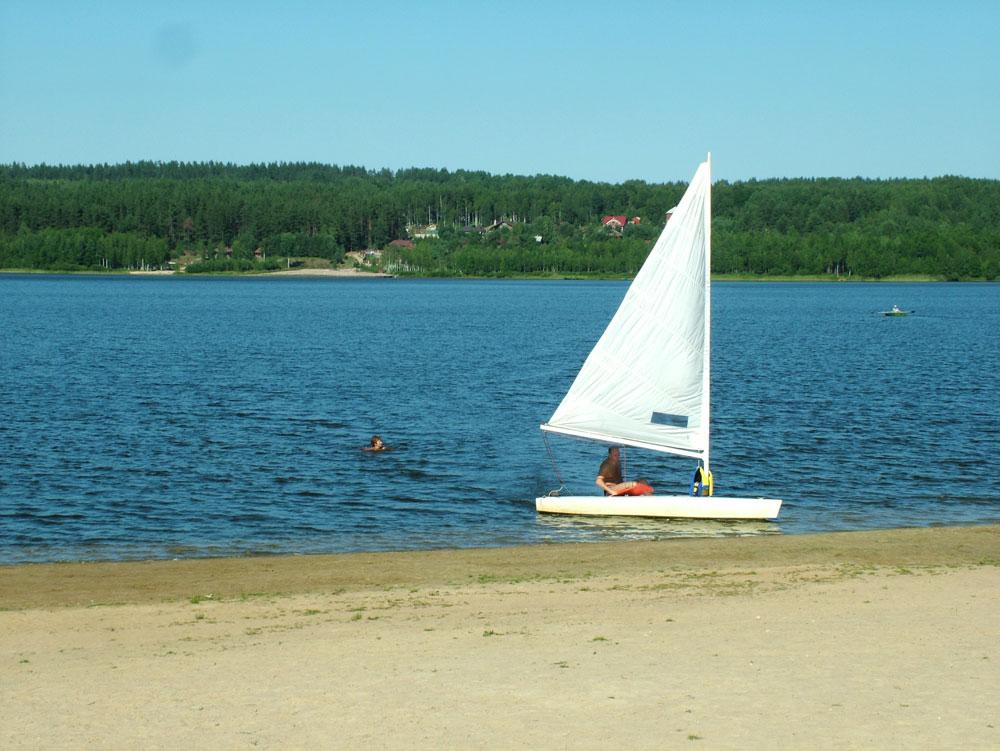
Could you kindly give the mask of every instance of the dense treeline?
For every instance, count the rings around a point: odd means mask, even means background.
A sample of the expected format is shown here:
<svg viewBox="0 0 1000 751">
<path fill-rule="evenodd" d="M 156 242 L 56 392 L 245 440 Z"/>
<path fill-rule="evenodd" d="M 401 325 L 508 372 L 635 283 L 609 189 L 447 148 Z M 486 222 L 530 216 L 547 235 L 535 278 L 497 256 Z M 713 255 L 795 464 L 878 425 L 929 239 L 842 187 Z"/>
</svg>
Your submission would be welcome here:
<svg viewBox="0 0 1000 751">
<path fill-rule="evenodd" d="M 494 275 L 537 273 L 631 274 L 638 268 L 663 223 L 664 212 L 678 202 L 685 184 L 599 183 L 542 175 L 531 177 L 430 169 L 382 170 L 301 163 L 248 165 L 140 162 L 117 165 L 61 166 L 0 165 L 0 267 L 59 269 L 131 268 L 162 265 L 185 254 L 201 259 L 200 270 L 274 267 L 276 257 L 314 256 L 341 263 L 346 251 L 385 247 L 417 225 L 437 224 L 438 238 L 417 240 L 414 248 L 390 250 L 381 260 L 401 273 Z M 905 273 L 959 279 L 1000 277 L 1000 181 L 944 177 L 918 180 L 793 179 L 715 183 L 713 194 L 713 271 L 724 273 L 799 275 L 846 274 L 877 278 Z M 603 215 L 641 216 L 643 221 L 614 236 L 599 224 Z M 502 218 L 510 224 L 492 232 L 484 229 Z"/>
<path fill-rule="evenodd" d="M 50 269 L 73 271 L 79 270 L 159 267 L 171 259 L 167 244 L 162 238 L 143 237 L 132 233 L 113 232 L 107 233 L 92 226 L 68 229 L 43 228 L 36 231 L 22 231 L 7 237 L 0 236 L 0 267 Z"/>
</svg>

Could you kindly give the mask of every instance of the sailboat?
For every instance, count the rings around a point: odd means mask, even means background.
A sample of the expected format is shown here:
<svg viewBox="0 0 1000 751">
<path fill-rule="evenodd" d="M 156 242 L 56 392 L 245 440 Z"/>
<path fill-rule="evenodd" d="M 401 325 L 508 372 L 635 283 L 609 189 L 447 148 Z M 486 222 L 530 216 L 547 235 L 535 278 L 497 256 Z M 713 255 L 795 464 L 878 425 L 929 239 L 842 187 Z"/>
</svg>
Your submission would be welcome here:
<svg viewBox="0 0 1000 751">
<path fill-rule="evenodd" d="M 549 513 L 672 517 L 710 519 L 772 519 L 778 516 L 781 500 L 714 496 L 714 483 L 710 469 L 711 154 L 698 168 L 678 206 L 670 212 L 666 226 L 630 286 L 618 310 L 582 366 L 570 388 L 548 421 L 540 426 L 544 434 L 552 433 L 611 446 L 634 448 L 693 458 L 698 462 L 690 495 L 605 496 L 562 496 L 556 492 L 536 499 L 536 511 Z"/>
</svg>

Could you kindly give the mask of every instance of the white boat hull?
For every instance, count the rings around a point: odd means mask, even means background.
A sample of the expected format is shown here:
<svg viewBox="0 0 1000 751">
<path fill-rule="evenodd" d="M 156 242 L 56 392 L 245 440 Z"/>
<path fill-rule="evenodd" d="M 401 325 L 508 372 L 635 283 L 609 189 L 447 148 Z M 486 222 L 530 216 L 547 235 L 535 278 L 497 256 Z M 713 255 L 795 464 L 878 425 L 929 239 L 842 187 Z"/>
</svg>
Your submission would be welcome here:
<svg viewBox="0 0 1000 751">
<path fill-rule="evenodd" d="M 777 499 L 679 495 L 668 496 L 652 495 L 648 496 L 548 496 L 536 498 L 536 511 L 546 513 L 613 516 L 627 516 L 738 520 L 743 519 L 774 519 L 778 516 L 782 501 Z"/>
</svg>

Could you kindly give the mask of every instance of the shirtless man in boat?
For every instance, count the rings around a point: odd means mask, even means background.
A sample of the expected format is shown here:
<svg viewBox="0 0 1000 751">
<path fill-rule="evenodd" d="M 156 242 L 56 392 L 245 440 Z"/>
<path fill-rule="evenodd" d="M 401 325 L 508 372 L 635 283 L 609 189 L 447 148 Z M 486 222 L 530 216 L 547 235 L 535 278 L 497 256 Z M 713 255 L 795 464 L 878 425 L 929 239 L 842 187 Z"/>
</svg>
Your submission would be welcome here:
<svg viewBox="0 0 1000 751">
<path fill-rule="evenodd" d="M 652 488 L 642 482 L 622 482 L 622 477 L 620 457 L 620 448 L 612 446 L 608 450 L 608 456 L 601 464 L 596 480 L 597 486 L 601 488 L 606 496 L 633 495 L 648 495 L 653 493 Z"/>
</svg>

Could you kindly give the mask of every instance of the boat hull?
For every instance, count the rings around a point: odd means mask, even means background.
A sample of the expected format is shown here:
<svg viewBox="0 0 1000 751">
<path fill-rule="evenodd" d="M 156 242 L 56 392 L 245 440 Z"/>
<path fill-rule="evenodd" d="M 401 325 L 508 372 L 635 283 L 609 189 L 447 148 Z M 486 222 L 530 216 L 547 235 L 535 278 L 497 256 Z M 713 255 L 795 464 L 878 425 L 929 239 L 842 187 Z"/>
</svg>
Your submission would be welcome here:
<svg viewBox="0 0 1000 751">
<path fill-rule="evenodd" d="M 536 511 L 544 513 L 613 516 L 628 516 L 735 520 L 748 519 L 777 519 L 782 502 L 776 499 L 678 495 L 671 496 L 653 495 L 636 497 L 622 496 L 548 496 L 536 498 Z"/>
</svg>

